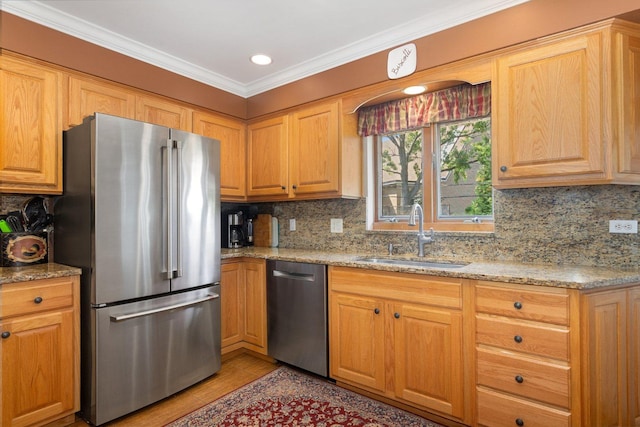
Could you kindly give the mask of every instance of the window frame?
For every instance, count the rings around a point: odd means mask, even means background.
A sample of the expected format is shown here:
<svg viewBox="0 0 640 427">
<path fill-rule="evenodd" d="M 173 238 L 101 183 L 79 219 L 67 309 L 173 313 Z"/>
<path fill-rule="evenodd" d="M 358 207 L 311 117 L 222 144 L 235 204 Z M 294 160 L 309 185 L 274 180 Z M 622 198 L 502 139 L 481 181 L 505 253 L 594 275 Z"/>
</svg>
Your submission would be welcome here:
<svg viewBox="0 0 640 427">
<path fill-rule="evenodd" d="M 423 223 L 425 229 L 432 228 L 436 231 L 455 232 L 494 232 L 494 220 L 482 216 L 479 222 L 474 222 L 470 219 L 464 218 L 439 218 L 438 214 L 439 202 L 439 188 L 437 176 L 438 167 L 435 162 L 440 160 L 434 146 L 438 140 L 436 124 L 432 123 L 428 126 L 422 128 L 423 160 L 423 201 L 422 206 L 424 214 Z M 373 146 L 371 159 L 367 166 L 373 169 L 373 173 L 368 176 L 373 180 L 373 184 L 369 186 L 368 196 L 373 197 L 373 203 L 367 207 L 372 210 L 370 217 L 372 230 L 416 231 L 417 227 L 408 226 L 408 219 L 398 217 L 397 221 L 381 220 L 379 216 L 379 210 L 381 193 L 380 176 L 378 169 L 381 156 L 380 150 L 381 146 L 380 140 L 381 136 L 370 137 L 369 141 Z"/>
</svg>

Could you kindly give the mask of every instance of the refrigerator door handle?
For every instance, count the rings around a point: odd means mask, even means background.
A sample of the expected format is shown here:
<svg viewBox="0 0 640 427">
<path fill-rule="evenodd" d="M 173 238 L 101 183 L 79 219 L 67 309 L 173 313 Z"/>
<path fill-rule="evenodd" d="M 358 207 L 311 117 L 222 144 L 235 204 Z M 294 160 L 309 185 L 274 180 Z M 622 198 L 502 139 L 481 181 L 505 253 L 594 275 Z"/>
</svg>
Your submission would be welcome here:
<svg viewBox="0 0 640 427">
<path fill-rule="evenodd" d="M 133 313 L 110 316 L 110 320 L 113 322 L 117 322 L 146 316 L 160 313 L 173 310 L 187 307 L 220 298 L 219 294 L 210 294 L 206 296 L 206 297 L 191 301 L 186 302 L 148 310 Z"/>
<path fill-rule="evenodd" d="M 177 208 L 176 213 L 177 235 L 176 239 L 177 241 L 176 264 L 176 277 L 182 277 L 183 272 L 182 265 L 182 209 L 181 202 L 177 200 L 176 204 Z M 177 160 L 176 162 L 177 166 L 176 170 L 177 192 L 176 190 L 177 195 L 181 195 L 182 193 L 182 141 L 176 141 L 174 146 L 177 152 Z"/>
<path fill-rule="evenodd" d="M 173 175 L 172 165 L 173 163 L 173 139 L 168 139 L 166 143 L 166 178 L 165 182 L 166 196 L 166 214 L 167 222 L 164 224 L 167 235 L 167 239 L 166 264 L 167 262 L 166 279 L 173 279 L 173 233 L 172 229 L 173 219 L 173 209 L 174 197 L 172 189 Z"/>
</svg>

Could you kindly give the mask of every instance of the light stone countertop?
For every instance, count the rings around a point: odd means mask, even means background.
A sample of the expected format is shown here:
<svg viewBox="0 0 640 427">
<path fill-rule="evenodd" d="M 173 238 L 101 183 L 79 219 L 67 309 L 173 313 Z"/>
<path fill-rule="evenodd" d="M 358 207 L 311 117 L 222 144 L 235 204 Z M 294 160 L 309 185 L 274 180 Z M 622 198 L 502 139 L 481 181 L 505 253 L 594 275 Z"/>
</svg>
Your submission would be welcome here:
<svg viewBox="0 0 640 427">
<path fill-rule="evenodd" d="M 387 256 L 362 253 L 341 253 L 294 249 L 248 247 L 239 249 L 222 249 L 221 256 L 222 260 L 245 257 L 301 262 L 370 269 L 384 271 L 401 272 L 459 278 L 567 288 L 587 290 L 640 283 L 640 268 L 618 269 L 563 265 L 554 265 L 494 262 L 472 262 L 460 268 L 420 267 L 398 264 L 393 265 L 368 262 L 359 260 L 364 257 L 373 257 L 388 258 Z M 53 263 L 21 267 L 0 267 L 0 284 L 68 276 L 81 274 L 81 269 Z M 420 258 L 403 256 L 393 256 L 392 258 L 400 260 L 415 260 Z M 445 260 L 445 262 L 460 262 L 453 260 Z"/>
<path fill-rule="evenodd" d="M 4 284 L 42 279 L 79 275 L 81 274 L 81 269 L 60 264 L 52 263 L 45 263 L 31 266 L 15 267 L 0 267 L 0 285 Z"/>
<path fill-rule="evenodd" d="M 238 249 L 222 249 L 222 259 L 248 257 L 312 263 L 361 268 L 386 271 L 410 273 L 479 280 L 495 281 L 519 284 L 580 289 L 584 290 L 627 285 L 640 283 L 640 267 L 629 269 L 617 269 L 564 265 L 529 264 L 506 262 L 472 262 L 461 268 L 420 267 L 397 264 L 393 265 L 368 262 L 359 260 L 364 257 L 393 258 L 400 260 L 420 260 L 416 257 L 376 255 L 364 253 L 340 253 L 293 249 L 247 247 Z M 445 260 L 444 262 L 461 262 L 454 260 Z M 442 261 L 425 259 L 431 261 Z"/>
</svg>

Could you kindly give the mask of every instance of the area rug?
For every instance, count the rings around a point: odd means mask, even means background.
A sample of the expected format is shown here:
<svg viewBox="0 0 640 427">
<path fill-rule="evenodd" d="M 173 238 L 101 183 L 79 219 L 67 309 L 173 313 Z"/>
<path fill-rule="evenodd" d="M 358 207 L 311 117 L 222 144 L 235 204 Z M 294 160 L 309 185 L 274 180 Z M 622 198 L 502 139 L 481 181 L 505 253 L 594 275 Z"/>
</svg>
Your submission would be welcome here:
<svg viewBox="0 0 640 427">
<path fill-rule="evenodd" d="M 286 366 L 282 366 L 257 380 L 167 425 L 169 427 L 203 426 L 240 427 L 290 427 L 295 426 L 332 427 L 345 426 L 368 427 L 442 427 L 440 425 L 415 415 L 344 389 L 326 381 L 300 372 Z"/>
</svg>

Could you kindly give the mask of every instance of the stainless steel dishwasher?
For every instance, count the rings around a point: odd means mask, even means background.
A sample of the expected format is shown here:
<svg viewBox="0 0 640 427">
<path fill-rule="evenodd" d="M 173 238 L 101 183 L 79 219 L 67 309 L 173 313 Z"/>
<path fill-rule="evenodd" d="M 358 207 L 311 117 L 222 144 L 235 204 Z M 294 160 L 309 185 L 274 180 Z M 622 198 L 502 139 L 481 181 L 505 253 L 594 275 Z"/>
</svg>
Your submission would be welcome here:
<svg viewBox="0 0 640 427">
<path fill-rule="evenodd" d="M 325 377 L 328 375 L 327 289 L 326 266 L 322 265 L 273 260 L 267 260 L 267 271 L 268 354 L 275 359 Z"/>
</svg>

